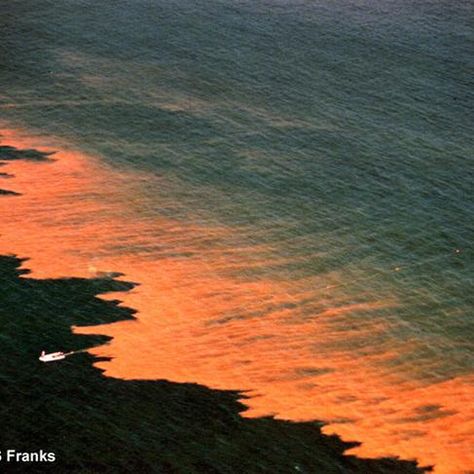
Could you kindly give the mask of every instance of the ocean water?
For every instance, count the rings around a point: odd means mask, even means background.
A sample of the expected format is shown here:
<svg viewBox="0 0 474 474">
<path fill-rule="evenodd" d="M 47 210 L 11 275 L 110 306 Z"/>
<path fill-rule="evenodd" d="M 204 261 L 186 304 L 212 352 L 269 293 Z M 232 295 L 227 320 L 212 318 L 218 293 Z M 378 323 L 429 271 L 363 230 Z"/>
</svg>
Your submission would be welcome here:
<svg viewBox="0 0 474 474">
<path fill-rule="evenodd" d="M 23 195 L 2 201 L 1 252 L 31 257 L 29 265 L 37 276 L 93 275 L 102 272 L 122 272 L 140 286 L 120 298 L 137 310 L 137 321 L 101 326 L 100 333 L 114 336 L 112 343 L 93 352 L 114 358 L 97 364 L 111 377 L 197 382 L 215 388 L 246 390 L 247 416 L 271 415 L 290 420 L 324 419 L 326 431 L 363 444 L 351 452 L 368 457 L 391 455 L 435 465 L 437 473 L 473 472 L 474 415 L 472 406 L 474 353 L 472 310 L 473 254 L 473 6 L 472 1 L 421 0 L 339 1 L 178 1 L 144 0 L 105 2 L 82 1 L 11 0 L 0 5 L 0 112 L 2 144 L 55 151 L 54 163 L 13 163 L 8 187 Z"/>
</svg>

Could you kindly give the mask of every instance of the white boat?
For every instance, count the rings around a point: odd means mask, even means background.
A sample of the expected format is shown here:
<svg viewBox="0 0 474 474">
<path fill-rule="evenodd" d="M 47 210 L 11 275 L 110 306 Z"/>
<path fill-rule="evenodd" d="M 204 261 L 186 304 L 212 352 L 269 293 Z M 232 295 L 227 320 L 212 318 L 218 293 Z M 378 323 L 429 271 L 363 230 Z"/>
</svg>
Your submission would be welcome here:
<svg viewBox="0 0 474 474">
<path fill-rule="evenodd" d="M 43 362 L 49 362 L 61 360 L 65 359 L 67 354 L 63 352 L 55 352 L 47 354 L 43 351 L 42 350 L 39 360 Z"/>
</svg>

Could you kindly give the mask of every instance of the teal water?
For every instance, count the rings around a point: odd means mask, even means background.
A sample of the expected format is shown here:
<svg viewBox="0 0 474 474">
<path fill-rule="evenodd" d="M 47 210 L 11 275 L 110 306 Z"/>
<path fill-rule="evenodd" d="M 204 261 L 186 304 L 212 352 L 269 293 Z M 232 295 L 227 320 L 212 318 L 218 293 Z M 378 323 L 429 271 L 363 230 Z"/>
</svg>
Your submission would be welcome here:
<svg viewBox="0 0 474 474">
<path fill-rule="evenodd" d="M 386 362 L 386 369 L 429 384 L 472 374 L 474 356 L 472 308 L 473 170 L 473 1 L 277 1 L 118 1 L 114 2 L 21 0 L 6 2 L 0 8 L 1 93 L 0 117 L 11 124 L 65 139 L 124 173 L 140 171 L 150 176 L 130 214 L 132 221 L 168 217 L 205 227 L 217 226 L 240 229 L 234 236 L 201 244 L 222 249 L 255 247 L 266 264 L 221 270 L 246 281 L 292 281 L 316 294 L 315 277 L 343 274 L 346 278 L 338 298 L 346 304 L 397 299 L 397 307 L 376 315 L 391 324 L 390 347 L 416 340 L 416 348 Z M 357 337 L 357 325 L 366 328 L 374 316 L 368 311 L 342 323 L 354 328 L 354 338 L 344 341 L 319 341 L 318 349 L 352 348 L 355 355 L 388 342 L 379 335 Z M 291 324 L 312 318 L 316 304 L 296 300 Z M 136 249 L 159 258 L 159 248 Z M 126 243 L 109 251 L 119 253 Z"/>
</svg>

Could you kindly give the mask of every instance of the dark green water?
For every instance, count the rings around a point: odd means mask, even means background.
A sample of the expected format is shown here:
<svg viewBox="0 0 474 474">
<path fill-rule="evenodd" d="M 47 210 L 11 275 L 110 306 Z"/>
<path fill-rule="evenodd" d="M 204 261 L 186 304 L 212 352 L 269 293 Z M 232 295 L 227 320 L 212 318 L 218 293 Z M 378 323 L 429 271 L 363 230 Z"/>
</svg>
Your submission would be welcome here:
<svg viewBox="0 0 474 474">
<path fill-rule="evenodd" d="M 78 1 L 10 0 L 0 6 L 0 116 L 5 122 L 65 139 L 126 173 L 143 172 L 151 177 L 143 182 L 140 203 L 130 214 L 131 221 L 166 216 L 191 224 L 239 229 L 239 233 L 213 244 L 221 249 L 254 246 L 267 265 L 228 271 L 245 280 L 294 281 L 318 295 L 314 278 L 342 274 L 345 281 L 336 299 L 345 302 L 397 300 L 397 307 L 377 315 L 391 324 L 390 345 L 396 351 L 397 342 L 416 341 L 415 349 L 391 360 L 384 369 L 429 383 L 472 374 L 474 359 L 472 307 L 473 173 L 473 1 L 278 1 Z M 355 325 L 354 339 L 338 343 L 358 353 L 382 342 L 374 336 L 357 339 L 357 326 L 371 324 L 372 311 L 342 322 Z M 293 319 L 310 319 L 315 306 L 299 301 Z M 156 249 L 149 249 L 152 258 L 160 256 Z"/>
</svg>

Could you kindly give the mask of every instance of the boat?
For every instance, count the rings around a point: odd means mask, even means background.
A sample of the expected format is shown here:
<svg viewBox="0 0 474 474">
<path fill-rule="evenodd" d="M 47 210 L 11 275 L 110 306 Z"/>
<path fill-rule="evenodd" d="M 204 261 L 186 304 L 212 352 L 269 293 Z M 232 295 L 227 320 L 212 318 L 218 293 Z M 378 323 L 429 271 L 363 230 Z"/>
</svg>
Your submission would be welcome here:
<svg viewBox="0 0 474 474">
<path fill-rule="evenodd" d="M 43 351 L 42 350 L 39 360 L 43 362 L 49 362 L 61 360 L 65 359 L 67 354 L 63 352 L 55 352 L 47 354 Z"/>
</svg>

